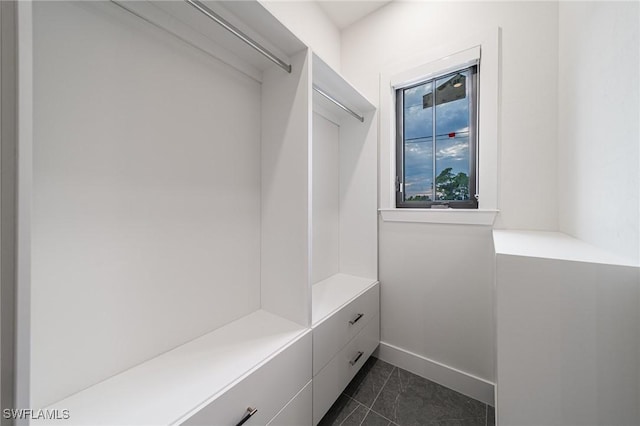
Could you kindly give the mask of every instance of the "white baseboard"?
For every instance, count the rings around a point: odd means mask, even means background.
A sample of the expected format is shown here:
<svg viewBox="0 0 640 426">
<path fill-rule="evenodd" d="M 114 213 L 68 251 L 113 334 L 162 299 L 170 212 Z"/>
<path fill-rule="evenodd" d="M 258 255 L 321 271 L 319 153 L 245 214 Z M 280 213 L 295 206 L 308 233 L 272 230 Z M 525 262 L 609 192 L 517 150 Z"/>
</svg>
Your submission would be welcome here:
<svg viewBox="0 0 640 426">
<path fill-rule="evenodd" d="M 420 376 L 454 390 L 489 405 L 494 406 L 494 394 L 495 384 L 488 381 L 414 353 L 387 343 L 381 342 L 379 347 L 374 355 L 380 359 Z"/>
</svg>

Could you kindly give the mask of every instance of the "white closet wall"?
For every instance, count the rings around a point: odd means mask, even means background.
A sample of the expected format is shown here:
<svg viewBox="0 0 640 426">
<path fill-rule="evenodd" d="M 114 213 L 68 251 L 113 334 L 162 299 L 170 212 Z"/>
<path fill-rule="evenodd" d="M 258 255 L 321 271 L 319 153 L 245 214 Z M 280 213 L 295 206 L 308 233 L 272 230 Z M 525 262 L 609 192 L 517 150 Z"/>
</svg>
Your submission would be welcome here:
<svg viewBox="0 0 640 426">
<path fill-rule="evenodd" d="M 34 50 L 34 99 L 31 346 L 31 407 L 42 407 L 260 308 L 260 177 L 261 87 L 258 83 L 112 4 L 71 2 L 39 2 L 33 4 Z"/>
<path fill-rule="evenodd" d="M 366 111 L 363 124 L 353 120 L 341 126 L 340 145 L 340 268 L 341 272 L 374 280 L 378 280 L 378 233 L 377 210 L 378 206 L 377 195 L 378 182 L 377 165 L 378 160 L 377 127 L 377 110 L 373 109 L 368 111 L 362 107 Z"/>
<path fill-rule="evenodd" d="M 340 175 L 340 125 L 316 112 L 313 115 L 313 161 L 312 168 L 314 189 L 313 193 L 312 206 L 313 217 L 312 266 L 311 282 L 316 283 L 338 273 L 340 269 Z"/>
</svg>

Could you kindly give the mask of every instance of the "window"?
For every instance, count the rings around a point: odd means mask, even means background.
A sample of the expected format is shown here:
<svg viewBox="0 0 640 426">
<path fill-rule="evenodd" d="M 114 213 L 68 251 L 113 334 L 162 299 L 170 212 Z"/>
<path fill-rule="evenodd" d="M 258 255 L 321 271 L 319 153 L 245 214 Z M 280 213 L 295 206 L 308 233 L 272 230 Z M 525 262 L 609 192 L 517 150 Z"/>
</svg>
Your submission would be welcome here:
<svg viewBox="0 0 640 426">
<path fill-rule="evenodd" d="M 396 208 L 430 208 L 437 206 L 456 208 L 478 208 L 477 195 L 477 76 L 477 64 L 442 74 L 396 90 Z"/>
</svg>

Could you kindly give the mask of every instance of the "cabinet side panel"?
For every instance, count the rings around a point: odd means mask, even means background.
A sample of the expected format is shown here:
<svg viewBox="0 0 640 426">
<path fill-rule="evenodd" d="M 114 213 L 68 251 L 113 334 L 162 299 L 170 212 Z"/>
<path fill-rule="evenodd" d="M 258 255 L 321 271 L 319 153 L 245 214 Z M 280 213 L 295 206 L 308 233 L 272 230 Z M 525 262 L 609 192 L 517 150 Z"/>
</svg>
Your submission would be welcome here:
<svg viewBox="0 0 640 426">
<path fill-rule="evenodd" d="M 263 75 L 262 96 L 262 211 L 261 294 L 262 308 L 278 315 L 305 326 L 310 324 L 309 268 L 310 208 L 309 189 L 310 177 L 311 107 L 310 84 L 310 68 L 307 50 L 292 57 L 292 73 L 288 74 L 276 67 L 266 70 Z"/>
<path fill-rule="evenodd" d="M 496 280 L 497 302 L 497 415 L 499 424 L 512 425 L 570 424 L 579 425 L 608 424 L 616 425 L 637 424 L 640 420 L 637 403 L 639 391 L 637 378 L 639 362 L 638 345 L 638 269 L 633 267 L 505 255 L 498 254 Z"/>
</svg>

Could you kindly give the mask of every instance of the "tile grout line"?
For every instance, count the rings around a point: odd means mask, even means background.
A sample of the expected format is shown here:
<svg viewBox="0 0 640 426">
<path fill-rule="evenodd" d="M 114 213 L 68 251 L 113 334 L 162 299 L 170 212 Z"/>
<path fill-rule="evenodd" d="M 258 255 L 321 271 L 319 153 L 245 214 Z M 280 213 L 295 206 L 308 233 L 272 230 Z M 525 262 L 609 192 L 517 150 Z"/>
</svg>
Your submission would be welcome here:
<svg viewBox="0 0 640 426">
<path fill-rule="evenodd" d="M 342 395 L 347 397 L 347 399 L 356 403 L 356 406 L 338 426 L 344 426 L 347 420 L 362 406 L 365 410 L 364 414 L 359 426 L 363 426 L 366 425 L 366 419 L 372 412 L 383 419 L 383 420 L 388 422 L 387 426 L 399 426 L 399 424 L 382 414 L 373 409 L 373 407 L 382 394 L 382 392 L 392 377 L 396 370 L 401 371 L 407 371 L 390 363 L 392 369 L 372 401 L 369 407 L 355 398 L 355 396 L 351 396 L 343 392 Z M 451 418 L 446 420 L 474 420 L 479 421 L 481 425 L 482 415 L 476 417 Z M 489 426 L 488 420 L 489 410 L 490 408 L 489 404 L 481 404 L 485 406 L 485 421 L 484 426 Z M 397 417 L 397 406 L 392 414 Z M 421 378 L 428 382 L 432 382 L 429 379 Z M 437 383 L 433 382 L 436 386 L 442 386 Z M 476 402 L 481 402 L 471 398 L 470 399 Z M 402 383 L 400 383 L 400 387 L 403 388 Z M 446 390 L 452 390 L 448 388 L 444 387 Z M 401 396 L 397 395 L 396 400 Z M 365 377 L 370 376 L 367 373 Z"/>
<path fill-rule="evenodd" d="M 396 425 L 398 425 L 395 422 L 383 415 L 376 411 L 372 409 L 369 410 L 381 417 L 393 424 Z"/>
<path fill-rule="evenodd" d="M 362 426 L 369 413 L 371 412 L 371 410 L 369 407 L 368 409 L 364 416 L 362 420 L 359 424 L 359 426 Z"/>
<path fill-rule="evenodd" d="M 385 381 L 381 387 L 375 398 L 373 400 L 371 404 L 371 407 L 369 407 L 367 412 L 365 416 L 359 426 L 362 426 L 363 423 L 366 418 L 371 411 L 375 412 L 374 413 L 379 415 L 390 422 L 390 423 L 394 423 L 391 420 L 373 410 L 372 409 L 373 406 L 384 388 L 393 374 L 393 373 L 398 367 L 394 366 L 394 367 Z"/>
<path fill-rule="evenodd" d="M 356 410 L 362 406 L 365 408 L 367 408 L 366 406 L 359 401 L 350 397 L 350 396 L 343 392 L 342 394 L 357 404 L 355 408 L 350 412 L 348 416 L 344 418 L 344 420 L 337 426 L 342 426 L 343 423 L 346 422 L 349 417 L 351 417 L 352 414 L 356 412 Z M 369 413 L 367 410 L 367 414 Z M 366 414 L 365 417 L 367 417 Z"/>
<path fill-rule="evenodd" d="M 363 406 L 361 403 L 347 395 L 343 393 L 343 395 L 348 396 L 346 397 L 352 400 L 357 404 L 355 408 L 351 411 L 339 425 L 340 426 L 342 426 L 347 419 L 362 405 Z"/>
<path fill-rule="evenodd" d="M 387 384 L 393 374 L 393 372 L 399 367 L 394 366 L 394 367 L 389 375 L 381 387 L 381 388 L 374 399 L 371 404 L 371 409 L 379 397 L 382 391 Z"/>
<path fill-rule="evenodd" d="M 372 411 L 376 414 L 383 418 L 391 423 L 393 423 L 392 421 L 384 416 L 383 416 L 370 408 L 368 408 L 363 404 L 356 400 L 352 397 L 348 395 L 343 393 L 343 395 L 352 400 L 358 404 L 366 408 L 367 410 L 363 419 L 360 423 L 359 426 L 363 426 L 362 425 L 368 414 Z M 353 414 L 354 410 L 350 415 Z M 338 426 L 340 426 L 343 424 L 341 423 L 342 424 Z M 385 383 L 386 385 L 386 380 Z"/>
</svg>

